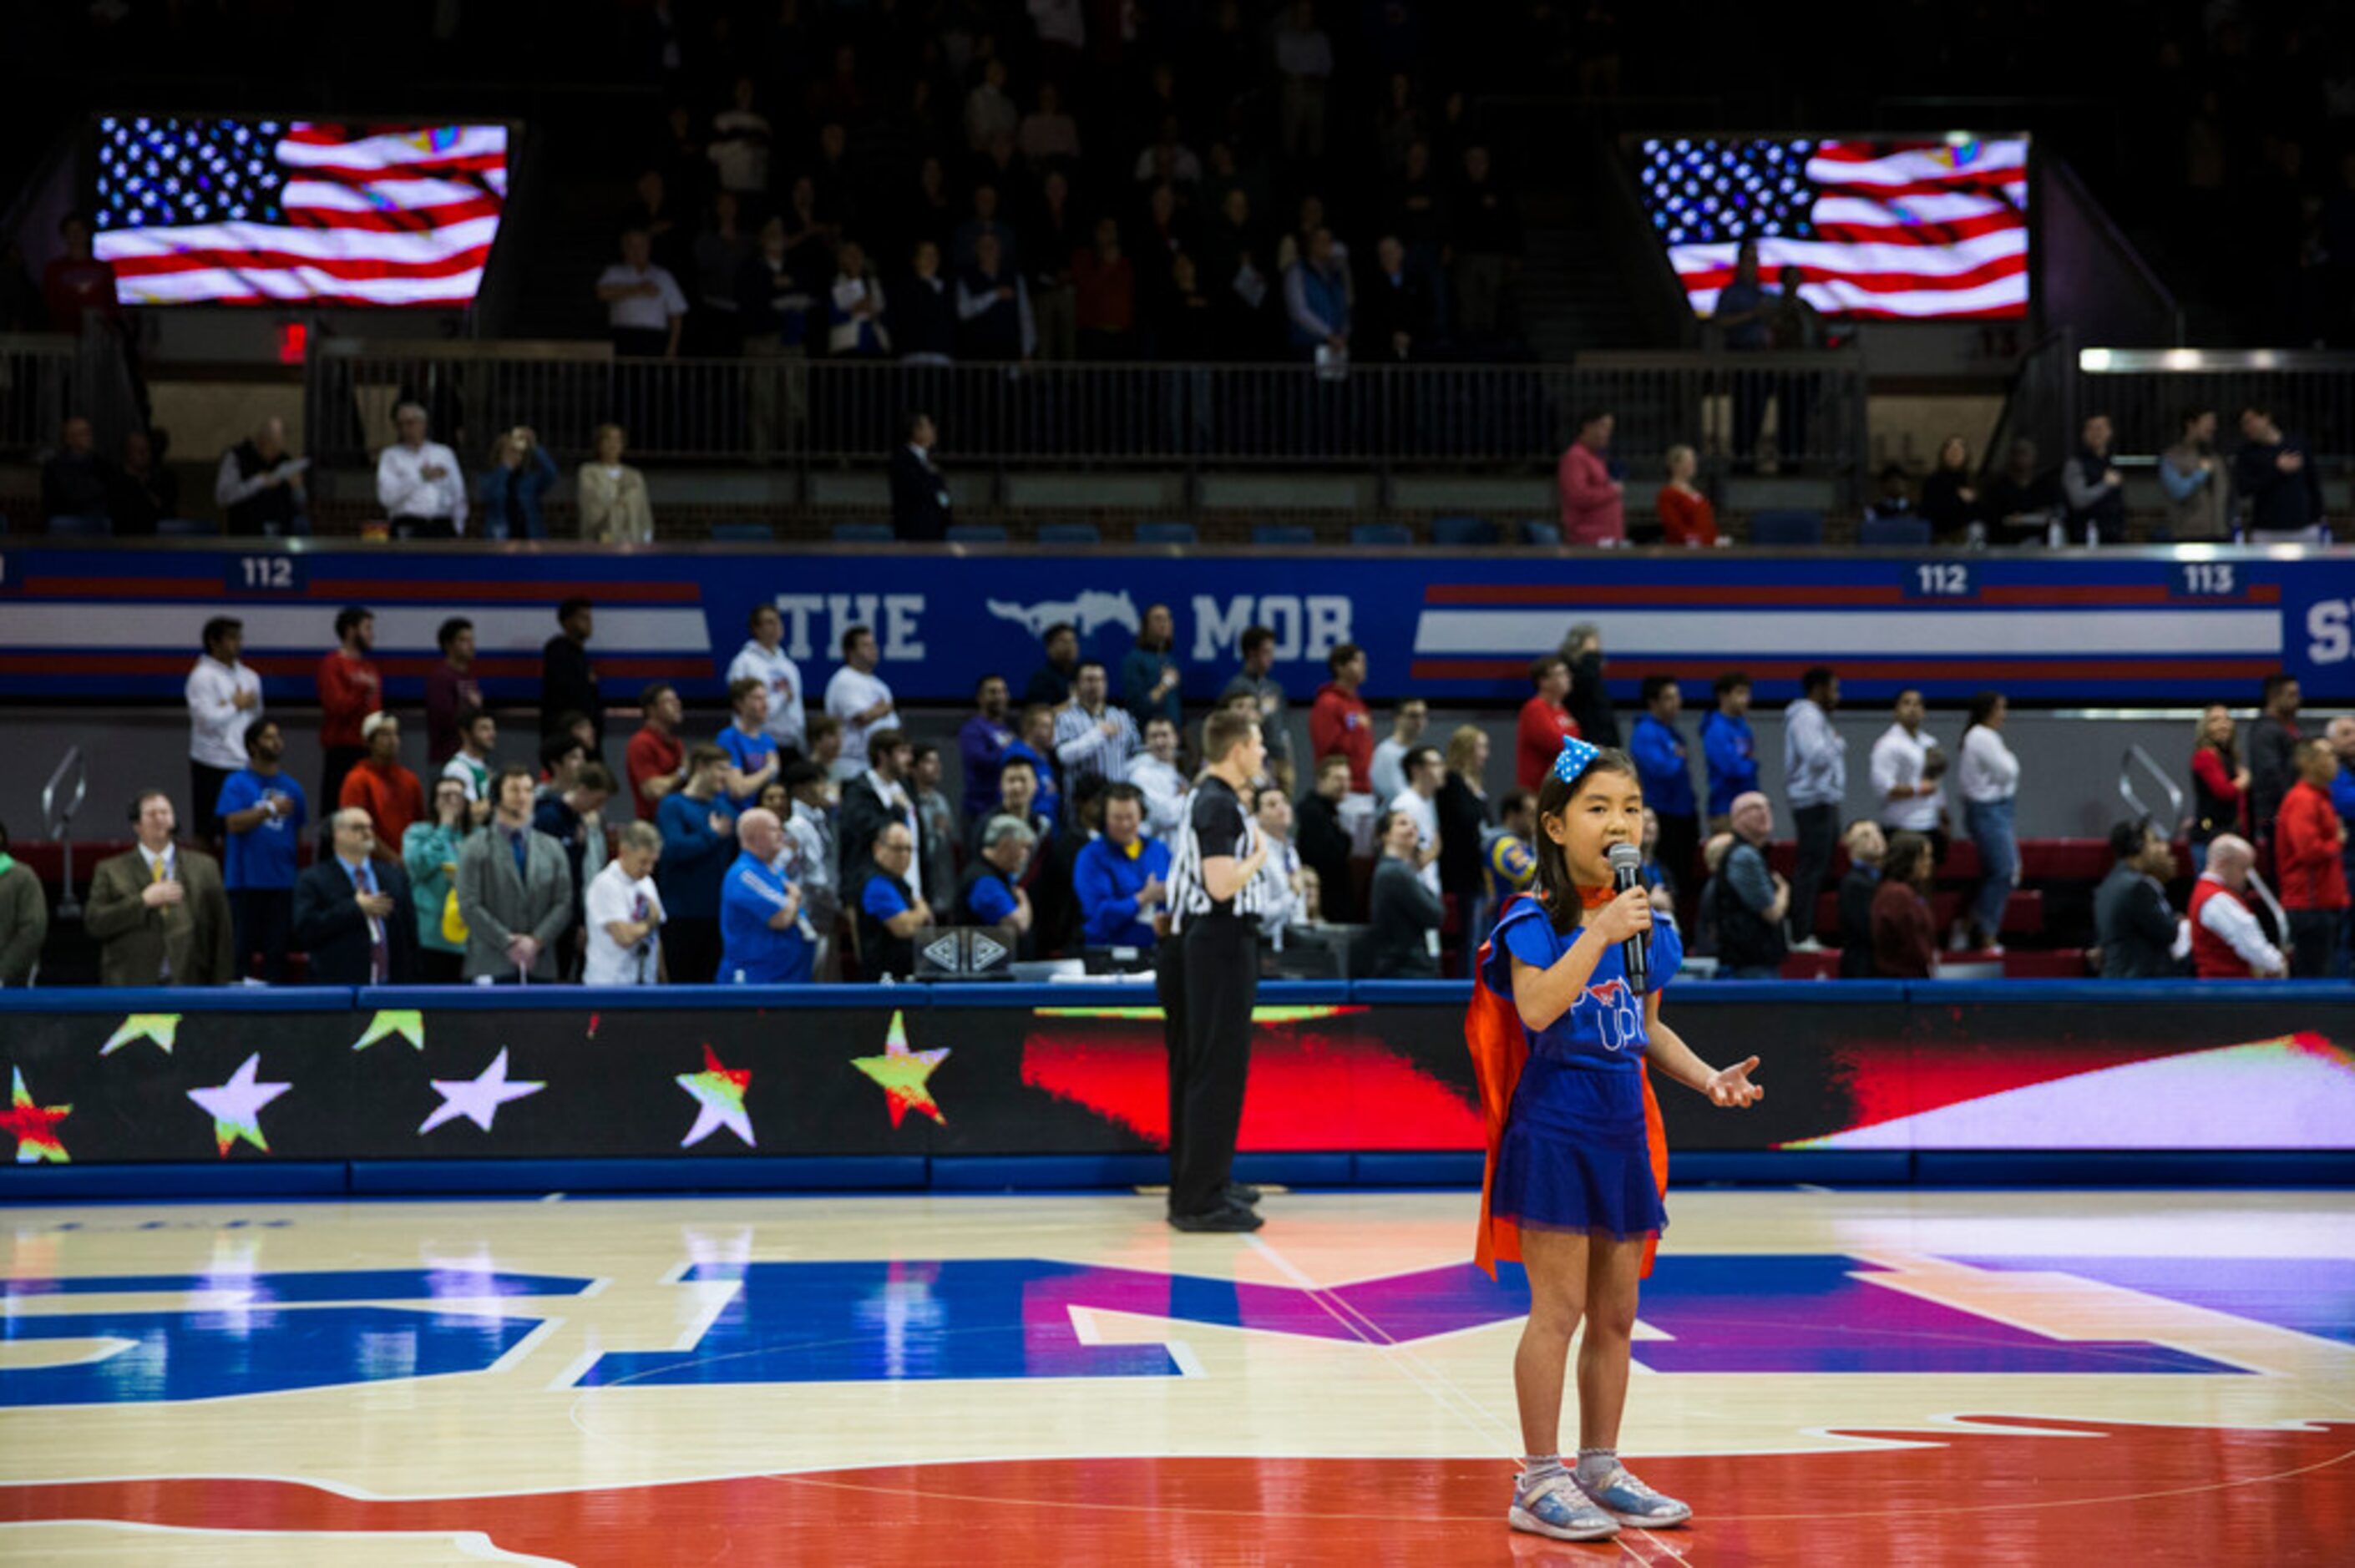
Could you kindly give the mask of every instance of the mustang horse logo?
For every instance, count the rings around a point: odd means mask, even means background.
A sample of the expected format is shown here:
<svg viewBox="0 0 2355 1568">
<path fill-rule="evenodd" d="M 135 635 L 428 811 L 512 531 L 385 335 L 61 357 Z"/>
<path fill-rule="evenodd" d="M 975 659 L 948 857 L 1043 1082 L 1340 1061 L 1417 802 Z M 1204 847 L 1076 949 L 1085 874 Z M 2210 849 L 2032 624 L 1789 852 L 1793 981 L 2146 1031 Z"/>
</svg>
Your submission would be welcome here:
<svg viewBox="0 0 2355 1568">
<path fill-rule="evenodd" d="M 1072 599 L 1046 601 L 1028 606 L 1007 600 L 988 599 L 986 606 L 993 616 L 1022 625 L 1034 639 L 1042 637 L 1049 627 L 1066 621 L 1075 626 L 1083 639 L 1104 626 L 1116 623 L 1133 635 L 1141 630 L 1141 619 L 1127 590 L 1113 593 L 1090 589 L 1082 591 Z"/>
</svg>

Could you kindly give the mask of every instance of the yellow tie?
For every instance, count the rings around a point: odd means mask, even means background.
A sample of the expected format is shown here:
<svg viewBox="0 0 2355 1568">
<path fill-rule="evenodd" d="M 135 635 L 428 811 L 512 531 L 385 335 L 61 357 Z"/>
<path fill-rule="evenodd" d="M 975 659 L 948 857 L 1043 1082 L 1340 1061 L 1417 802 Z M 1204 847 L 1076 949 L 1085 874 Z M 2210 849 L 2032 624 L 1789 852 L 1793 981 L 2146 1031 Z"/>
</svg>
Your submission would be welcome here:
<svg viewBox="0 0 2355 1568">
<path fill-rule="evenodd" d="M 154 881 L 159 884 L 166 878 L 166 863 L 162 857 L 158 857 L 154 863 Z"/>
</svg>

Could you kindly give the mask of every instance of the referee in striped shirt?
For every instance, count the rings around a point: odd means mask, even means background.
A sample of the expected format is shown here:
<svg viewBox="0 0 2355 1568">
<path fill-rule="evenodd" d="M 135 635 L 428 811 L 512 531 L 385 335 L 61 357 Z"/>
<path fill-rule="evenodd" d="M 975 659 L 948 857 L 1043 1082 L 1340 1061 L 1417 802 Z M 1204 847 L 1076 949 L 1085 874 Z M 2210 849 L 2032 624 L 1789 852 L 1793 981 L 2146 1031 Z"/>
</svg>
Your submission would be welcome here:
<svg viewBox="0 0 2355 1568">
<path fill-rule="evenodd" d="M 1158 944 L 1156 986 L 1164 1014 L 1169 1072 L 1171 1178 L 1167 1220 L 1174 1228 L 1188 1232 L 1250 1232 L 1260 1227 L 1256 1190 L 1233 1183 L 1231 1171 L 1244 1095 L 1258 969 L 1257 933 L 1270 891 L 1256 881 L 1272 850 L 1244 801 L 1265 760 L 1265 745 L 1256 715 L 1221 709 L 1205 722 L 1203 747 L 1208 765 L 1176 839 L 1168 879 L 1169 936 Z"/>
</svg>

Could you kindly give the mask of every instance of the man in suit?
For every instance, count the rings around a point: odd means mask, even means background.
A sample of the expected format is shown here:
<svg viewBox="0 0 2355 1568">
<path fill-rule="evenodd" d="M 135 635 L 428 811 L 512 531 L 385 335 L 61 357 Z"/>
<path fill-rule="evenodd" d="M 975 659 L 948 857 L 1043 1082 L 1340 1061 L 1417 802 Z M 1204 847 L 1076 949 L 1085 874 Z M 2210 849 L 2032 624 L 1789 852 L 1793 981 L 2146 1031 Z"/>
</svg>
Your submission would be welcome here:
<svg viewBox="0 0 2355 1568">
<path fill-rule="evenodd" d="M 557 942 L 572 919 L 571 873 L 564 847 L 532 826 L 536 782 L 530 768 L 512 765 L 493 777 L 494 815 L 488 828 L 469 836 L 459 856 L 455 881 L 462 918 L 469 929 L 464 972 L 470 981 L 484 977 L 510 981 L 521 977 L 550 984 L 559 979 Z"/>
<path fill-rule="evenodd" d="M 107 986 L 206 985 L 229 983 L 236 979 L 230 913 L 218 863 L 210 856 L 174 843 L 176 818 L 173 802 L 165 792 L 150 790 L 135 798 L 129 813 L 138 838 L 134 850 L 100 862 L 94 870 L 84 917 L 86 932 L 101 945 L 101 980 Z"/>
<path fill-rule="evenodd" d="M 885 827 L 896 821 L 908 827 L 914 853 L 908 873 L 913 886 L 927 886 L 934 857 L 953 852 L 926 832 L 909 777 L 913 747 L 901 730 L 879 730 L 868 737 L 869 768 L 844 783 L 837 838 L 840 882 L 847 902 L 854 903 L 859 887 L 876 867 L 872 848 Z"/>
<path fill-rule="evenodd" d="M 399 863 L 373 858 L 377 845 L 371 819 L 366 810 L 346 807 L 331 818 L 332 853 L 317 860 L 298 878 L 294 892 L 293 936 L 296 943 L 309 954 L 309 980 L 317 985 L 407 985 L 415 981 L 416 928 L 408 878 Z"/>
<path fill-rule="evenodd" d="M 2189 929 L 2167 900 L 2162 881 L 2177 874 L 2173 853 L 2166 836 L 2146 821 L 2117 823 L 2109 837 L 2115 865 L 2096 891 L 2096 917 L 2103 978 L 2132 980 L 2170 978 L 2179 973 L 2179 958 L 2189 949 Z"/>
<path fill-rule="evenodd" d="M 1841 937 L 1839 974 L 1842 979 L 1870 979 L 1876 976 L 1871 938 L 1871 907 L 1881 883 L 1880 866 L 1887 852 L 1887 843 L 1879 823 L 1868 819 L 1852 822 L 1843 839 L 1850 863 L 1838 887 L 1839 927 Z"/>
<path fill-rule="evenodd" d="M 902 541 L 936 542 L 945 538 L 950 518 L 950 497 L 945 480 L 930 455 L 936 440 L 936 429 L 929 414 L 917 412 L 909 417 L 905 445 L 892 455 L 890 469 L 894 535 Z"/>
</svg>

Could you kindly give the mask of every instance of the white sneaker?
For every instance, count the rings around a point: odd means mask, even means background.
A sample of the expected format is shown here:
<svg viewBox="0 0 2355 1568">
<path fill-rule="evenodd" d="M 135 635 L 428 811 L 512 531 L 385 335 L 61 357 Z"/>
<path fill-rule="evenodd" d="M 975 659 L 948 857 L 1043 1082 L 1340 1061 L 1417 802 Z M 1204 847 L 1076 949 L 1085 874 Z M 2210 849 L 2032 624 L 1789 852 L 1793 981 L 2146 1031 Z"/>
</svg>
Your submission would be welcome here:
<svg viewBox="0 0 2355 1568">
<path fill-rule="evenodd" d="M 1602 1540 L 1617 1535 L 1620 1527 L 1603 1509 L 1593 1503 L 1567 1471 L 1550 1476 L 1524 1491 L 1517 1476 L 1514 1499 L 1508 1511 L 1508 1523 L 1513 1530 L 1567 1541 Z"/>
</svg>

